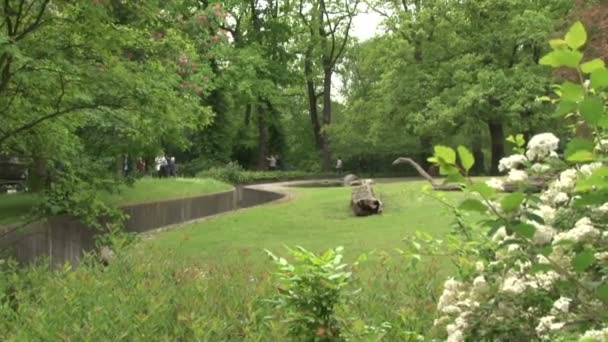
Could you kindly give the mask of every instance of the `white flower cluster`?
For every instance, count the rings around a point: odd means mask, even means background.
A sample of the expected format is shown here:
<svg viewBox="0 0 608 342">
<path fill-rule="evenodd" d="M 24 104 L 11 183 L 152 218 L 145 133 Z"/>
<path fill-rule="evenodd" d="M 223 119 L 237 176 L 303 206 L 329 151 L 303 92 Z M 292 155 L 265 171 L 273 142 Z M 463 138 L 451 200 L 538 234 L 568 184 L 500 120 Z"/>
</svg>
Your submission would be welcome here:
<svg viewBox="0 0 608 342">
<path fill-rule="evenodd" d="M 543 245 L 551 242 L 556 233 L 556 231 L 553 227 L 545 225 L 540 224 L 534 221 L 528 222 L 535 227 L 535 232 L 531 242 L 538 245 Z"/>
<path fill-rule="evenodd" d="M 604 342 L 608 341 L 608 327 L 606 327 L 600 330 L 590 330 L 586 331 L 580 339 L 579 341 L 582 342 Z"/>
<path fill-rule="evenodd" d="M 595 149 L 600 152 L 608 152 L 608 139 L 601 139 L 596 146 Z"/>
<path fill-rule="evenodd" d="M 498 191 L 503 191 L 504 189 L 504 183 L 502 180 L 494 178 L 490 178 L 492 179 L 486 181 L 485 183 L 490 187 Z"/>
<path fill-rule="evenodd" d="M 585 272 L 574 273 L 572 261 L 576 254 L 573 245 L 564 242 L 592 244 L 596 246 L 608 243 L 608 232 L 600 223 L 608 212 L 608 202 L 591 208 L 589 216 L 581 218 L 568 230 L 557 218 L 566 213 L 565 208 L 577 201 L 578 196 L 574 193 L 577 183 L 603 166 L 599 161 L 568 169 L 559 174 L 540 195 L 540 203 L 529 201 L 519 212 L 521 221 L 535 227 L 532 239 L 522 241 L 518 233 L 508 234 L 505 226 L 498 229 L 491 239 L 499 246 L 492 259 L 486 262 L 478 261 L 475 265 L 476 275 L 466 282 L 459 282 L 453 279 L 447 281 L 437 307 L 442 317 L 435 321 L 436 326 L 445 327 L 448 341 L 460 342 L 475 336 L 469 336 L 473 317 L 493 316 L 491 322 L 521 318 L 535 320 L 534 331 L 540 340 L 549 340 L 566 328 L 566 322 L 571 322 L 591 306 L 601 311 L 604 303 L 586 299 L 575 292 L 568 292 L 556 285 L 563 281 L 570 281 L 572 275 L 591 281 L 605 281 L 608 277 L 599 277 L 590 269 Z M 515 155 L 501 159 L 499 167 L 500 171 L 508 171 L 507 182 L 526 182 L 529 174 L 523 169 L 529 165 L 530 174 L 540 174 L 552 170 L 548 163 L 542 163 L 548 158 L 555 157 L 559 139 L 549 132 L 535 136 L 529 141 L 525 155 Z M 543 305 L 520 306 L 520 300 L 559 293 L 559 298 L 552 297 L 554 303 L 550 309 Z M 597 341 L 608 342 L 608 325 L 596 330 L 588 330 L 581 337 L 581 341 Z M 608 265 L 608 251 L 602 247 L 592 251 L 598 265 Z M 500 190 L 504 190 L 503 180 L 492 179 L 485 182 L 488 186 Z M 494 199 L 487 202 L 501 216 L 501 205 Z M 548 265 L 547 270 L 531 271 L 534 264 Z M 550 247 L 546 254 L 538 254 L 541 247 L 543 251 Z M 480 303 L 491 303 L 491 312 L 486 306 Z M 608 153 L 608 139 L 604 145 Z M 541 219 L 534 218 L 533 214 Z"/>
<path fill-rule="evenodd" d="M 564 322 L 555 322 L 556 317 L 552 316 L 545 316 L 540 319 L 539 323 L 536 328 L 536 331 L 539 336 L 541 336 L 545 335 L 550 332 L 559 330 L 563 328 L 565 324 Z"/>
<path fill-rule="evenodd" d="M 503 158 L 499 161 L 498 170 L 501 172 L 503 172 L 525 166 L 528 161 L 528 160 L 525 155 L 519 154 L 515 154 L 508 157 Z"/>
<path fill-rule="evenodd" d="M 479 307 L 479 303 L 468 298 L 469 293 L 466 289 L 466 285 L 451 278 L 444 283 L 444 290 L 439 300 L 437 307 L 438 311 L 443 314 L 447 315 L 434 322 L 436 326 L 444 324 L 450 320 L 450 316 L 456 317 L 451 324 L 447 324 L 445 328 L 447 333 L 447 341 L 454 342 L 460 342 L 464 341 L 464 330 L 468 327 L 467 318 L 470 314 L 472 309 Z M 477 291 L 482 291 L 486 285 L 478 280 L 473 287 Z"/>
<path fill-rule="evenodd" d="M 562 313 L 568 313 L 572 300 L 571 298 L 561 296 L 558 300 L 554 302 L 552 310 L 552 313 L 557 314 L 555 315 Z"/>
<path fill-rule="evenodd" d="M 526 182 L 528 179 L 528 175 L 526 171 L 515 169 L 513 169 L 509 171 L 509 173 L 507 179 L 508 182 L 519 183 Z"/>
<path fill-rule="evenodd" d="M 549 165 L 540 163 L 534 163 L 530 168 L 531 171 L 535 173 L 540 174 L 544 173 L 550 170 L 551 169 Z"/>
<path fill-rule="evenodd" d="M 550 133 L 544 133 L 533 136 L 528 143 L 527 147 L 526 156 L 530 161 L 541 161 L 549 157 L 557 156 L 555 152 L 557 149 L 559 144 L 559 140 L 554 134 Z"/>
<path fill-rule="evenodd" d="M 575 227 L 567 231 L 557 234 L 553 240 L 553 244 L 556 245 L 563 241 L 580 242 L 592 242 L 597 239 L 601 236 L 600 230 L 596 229 L 589 218 L 585 217 L 576 222 Z"/>
<path fill-rule="evenodd" d="M 592 163 L 583 165 L 579 168 L 581 173 L 585 176 L 589 176 L 595 171 L 600 168 L 603 164 L 600 162 L 596 162 Z"/>
</svg>

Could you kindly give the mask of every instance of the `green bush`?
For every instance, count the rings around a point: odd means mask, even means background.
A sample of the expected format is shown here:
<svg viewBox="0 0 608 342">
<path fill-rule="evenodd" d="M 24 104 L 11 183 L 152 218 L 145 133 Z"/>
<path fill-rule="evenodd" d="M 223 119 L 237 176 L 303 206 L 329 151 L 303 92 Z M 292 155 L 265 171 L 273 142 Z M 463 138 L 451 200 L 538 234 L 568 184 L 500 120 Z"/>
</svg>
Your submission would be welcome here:
<svg viewBox="0 0 608 342">
<path fill-rule="evenodd" d="M 251 171 L 243 169 L 237 162 L 231 162 L 222 167 L 214 167 L 202 172 L 199 172 L 196 176 L 200 178 L 210 178 L 233 184 L 244 184 L 268 181 L 283 181 L 307 178 L 335 177 L 335 174 L 314 173 L 303 171 Z"/>
<path fill-rule="evenodd" d="M 310 341 L 338 341 L 344 339 L 343 324 L 345 320 L 341 315 L 347 310 L 348 295 L 353 295 L 357 292 L 347 293 L 346 289 L 352 284 L 352 271 L 350 266 L 342 262 L 343 258 L 342 247 L 331 249 L 321 255 L 317 255 L 300 247 L 296 249 L 290 249 L 290 254 L 296 259 L 297 263 L 291 265 L 286 259 L 276 256 L 267 250 L 267 252 L 279 269 L 277 274 L 279 294 L 272 301 L 279 312 L 284 312 L 289 329 L 289 333 L 295 340 Z"/>
</svg>

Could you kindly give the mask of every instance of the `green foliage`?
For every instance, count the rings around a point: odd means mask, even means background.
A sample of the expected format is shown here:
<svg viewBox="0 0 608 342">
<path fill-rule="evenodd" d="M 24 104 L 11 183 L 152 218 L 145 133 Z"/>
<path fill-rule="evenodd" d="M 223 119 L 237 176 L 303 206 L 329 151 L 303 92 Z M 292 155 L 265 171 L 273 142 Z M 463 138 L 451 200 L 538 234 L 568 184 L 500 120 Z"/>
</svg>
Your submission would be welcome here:
<svg viewBox="0 0 608 342">
<path fill-rule="evenodd" d="M 517 134 L 515 135 L 509 135 L 506 140 L 506 141 L 510 142 L 513 146 L 513 152 L 517 153 L 518 154 L 523 154 L 525 151 L 525 140 L 523 134 Z"/>
<path fill-rule="evenodd" d="M 550 44 L 554 50 L 541 59 L 541 64 L 557 67 L 566 66 L 574 68 L 580 76 L 580 85 L 567 81 L 560 85 L 556 92 L 563 104 L 558 111 L 576 119 L 575 129 L 579 125 L 589 127 L 591 132 L 569 140 L 563 157 L 575 166 L 565 170 L 556 152 L 559 139 L 549 132 L 531 137 L 525 152 L 523 137 L 508 137 L 520 154 L 500 162 L 510 172 L 505 182 L 520 183 L 532 180 L 527 168 L 544 178 L 547 183 L 541 188 L 541 195 L 516 191 L 504 196 L 489 188 L 504 189 L 508 183 L 495 179 L 482 186 L 468 178 L 466 190 L 469 196 L 457 208 L 447 204 L 454 213 L 459 239 L 464 242 L 473 240 L 479 243 L 468 256 L 455 260 L 460 270 L 475 262 L 475 271 L 460 272 L 458 280 L 447 280 L 438 308 L 438 326 L 445 330 L 448 339 L 505 340 L 525 340 L 533 338 L 544 340 L 575 340 L 585 336 L 597 336 L 605 334 L 608 318 L 601 308 L 606 305 L 605 271 L 606 245 L 604 239 L 606 232 L 605 190 L 608 183 L 605 161 L 606 149 L 602 147 L 607 135 L 601 124 L 606 116 L 603 82 L 597 75 L 595 83 L 592 76 L 605 70 L 605 63 L 596 60 L 580 65 L 583 55 L 579 49 L 585 45 L 587 36 L 584 28 L 580 22 L 573 25 L 563 40 L 553 40 Z M 441 146 L 432 161 L 453 173 L 463 173 L 452 159 L 437 156 L 446 154 Z M 474 224 L 467 224 L 459 210 L 482 211 L 483 207 L 487 208 L 484 219 Z M 458 252 L 458 246 L 435 241 L 435 245 L 448 247 L 448 251 Z M 584 73 L 591 74 L 592 82 L 584 81 Z M 464 303 L 474 299 L 477 304 L 474 308 Z M 486 230 L 491 239 L 477 234 Z M 512 312 L 518 315 L 507 318 Z M 528 316 L 520 320 L 519 315 Z"/>
<path fill-rule="evenodd" d="M 203 178 L 209 178 L 218 180 L 232 184 L 245 184 L 259 182 L 265 182 L 294 180 L 306 178 L 322 177 L 327 175 L 320 173 L 314 173 L 303 171 L 254 171 L 244 170 L 237 162 L 231 162 L 222 167 L 213 167 L 207 170 L 198 173 L 196 177 Z"/>
<path fill-rule="evenodd" d="M 340 313 L 346 303 L 347 294 L 345 291 L 351 282 L 352 272 L 348 264 L 342 262 L 343 256 L 341 247 L 327 251 L 321 255 L 317 255 L 300 247 L 289 249 L 290 254 L 294 257 L 297 263 L 291 264 L 285 259 L 276 256 L 270 252 L 266 251 L 278 268 L 278 296 L 273 302 L 279 312 L 284 311 L 289 327 L 290 335 L 297 340 L 339 341 L 343 339 L 343 330 Z"/>
</svg>

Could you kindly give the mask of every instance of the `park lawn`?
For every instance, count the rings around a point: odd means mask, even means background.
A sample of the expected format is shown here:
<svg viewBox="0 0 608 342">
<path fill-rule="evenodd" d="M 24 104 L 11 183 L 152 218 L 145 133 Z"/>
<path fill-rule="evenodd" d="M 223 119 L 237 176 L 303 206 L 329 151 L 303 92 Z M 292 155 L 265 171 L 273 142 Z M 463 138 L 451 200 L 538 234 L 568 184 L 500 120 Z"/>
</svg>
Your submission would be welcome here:
<svg viewBox="0 0 608 342">
<path fill-rule="evenodd" d="M 233 186 L 213 179 L 187 178 L 168 178 L 164 179 L 152 178 L 143 178 L 136 181 L 133 186 L 123 186 L 115 193 L 105 193 L 101 195 L 102 199 L 113 205 L 124 205 L 189 197 L 204 194 L 213 193 L 230 190 Z M 18 222 L 23 219 L 36 204 L 38 197 L 34 194 L 29 194 L 0 195 L 0 224 L 9 224 Z"/>
<path fill-rule="evenodd" d="M 250 258 L 267 260 L 263 249 L 285 254 L 285 246 L 301 246 L 318 253 L 332 247 L 343 246 L 347 256 L 354 257 L 373 250 L 390 251 L 403 247 L 403 237 L 418 230 L 440 236 L 447 234 L 453 217 L 438 201 L 420 191 L 426 183 L 417 181 L 396 183 L 379 184 L 374 187 L 385 204 L 384 214 L 367 217 L 354 217 L 349 207 L 351 189 L 340 187 L 310 188 L 294 188 L 295 199 L 287 202 L 256 207 L 210 218 L 200 222 L 155 235 L 144 243 L 146 247 L 175 253 L 181 257 L 202 260 L 238 261 L 245 254 Z M 447 193 L 447 199 L 456 201 L 464 195 L 460 193 Z"/>
<path fill-rule="evenodd" d="M 146 177 L 138 180 L 132 187 L 124 186 L 117 192 L 110 194 L 102 194 L 102 199 L 114 205 L 124 205 L 144 203 L 157 201 L 191 197 L 197 195 L 214 193 L 231 190 L 232 186 L 217 180 L 212 179 L 190 178 L 165 178 L 163 179 Z"/>
<path fill-rule="evenodd" d="M 430 341 L 433 336 L 433 322 L 443 282 L 453 272 L 443 260 L 426 257 L 415 266 L 394 251 L 403 246 L 402 238 L 420 229 L 441 238 L 449 232 L 451 217 L 441 204 L 420 192 L 425 182 L 415 181 L 376 185 L 377 192 L 385 204 L 385 213 L 379 216 L 354 218 L 349 209 L 350 188 L 294 188 L 295 198 L 290 201 L 259 206 L 216 216 L 172 230 L 144 235 L 138 243 L 118 252 L 118 258 L 105 269 L 96 264 L 81 266 L 73 272 L 54 273 L 52 282 L 41 276 L 40 285 L 27 287 L 19 296 L 21 313 L 6 329 L 10 340 L 34 340 L 57 335 L 69 340 L 115 340 L 118 333 L 131 337 L 149 335 L 148 339 L 220 341 L 285 341 L 288 327 L 284 311 L 276 310 L 271 301 L 278 292 L 275 273 L 276 267 L 264 253 L 265 248 L 292 261 L 283 246 L 299 245 L 316 252 L 338 246 L 345 246 L 345 262 L 351 263 L 363 253 L 368 254 L 368 259 L 349 269 L 353 271 L 353 281 L 343 293 L 357 293 L 349 296 L 348 307 L 339 309 L 339 317 L 356 319 L 376 327 L 388 322 L 391 327 L 382 341 L 414 341 L 409 333 L 420 334 Z M 457 201 L 464 194 L 446 193 L 447 201 Z M 49 270 L 44 264 L 38 269 L 44 274 Z M 40 306 L 45 308 L 45 315 L 38 314 Z M 66 298 L 70 298 L 71 305 L 65 305 Z M 39 329 L 27 329 L 34 324 Z"/>
<path fill-rule="evenodd" d="M 285 247 L 301 246 L 317 253 L 339 246 L 344 246 L 345 263 L 354 263 L 362 254 L 367 257 L 355 270 L 355 286 L 363 290 L 352 303 L 353 314 L 370 323 L 390 322 L 393 327 L 386 340 L 409 340 L 400 332 L 415 331 L 426 336 L 430 333 L 437 300 L 444 280 L 455 271 L 447 258 L 426 257 L 415 267 L 395 250 L 406 247 L 403 238 L 418 231 L 423 231 L 443 239 L 449 232 L 453 216 L 437 201 L 421 191 L 427 183 L 416 181 L 375 185 L 375 190 L 385 203 L 385 212 L 379 216 L 353 217 L 349 207 L 351 188 L 294 188 L 295 198 L 289 201 L 255 207 L 217 216 L 171 230 L 148 235 L 136 245 L 129 259 L 167 265 L 176 274 L 195 271 L 204 275 L 205 295 L 200 300 L 210 332 L 216 331 L 214 338 L 221 340 L 233 334 L 280 340 L 283 336 L 251 326 L 254 318 L 243 319 L 243 315 L 272 315 L 272 310 L 262 303 L 276 294 L 276 285 L 273 274 L 276 268 L 263 250 L 267 249 L 292 261 Z M 445 193 L 447 202 L 456 202 L 463 197 L 463 193 Z"/>
<path fill-rule="evenodd" d="M 0 225 L 5 224 L 9 224 L 17 222 L 23 217 L 28 214 L 32 207 L 36 205 L 39 198 L 33 194 L 12 194 L 10 195 L 0 195 Z"/>
</svg>

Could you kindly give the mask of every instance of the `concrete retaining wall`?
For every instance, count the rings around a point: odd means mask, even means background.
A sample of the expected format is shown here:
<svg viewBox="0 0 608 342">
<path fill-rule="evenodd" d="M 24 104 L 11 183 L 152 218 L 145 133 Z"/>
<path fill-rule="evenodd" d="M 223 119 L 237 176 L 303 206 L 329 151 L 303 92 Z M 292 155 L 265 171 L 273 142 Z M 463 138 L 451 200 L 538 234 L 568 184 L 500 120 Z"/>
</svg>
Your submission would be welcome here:
<svg viewBox="0 0 608 342">
<path fill-rule="evenodd" d="M 10 227 L 0 227 L 0 250 L 7 251 L 21 263 L 27 263 L 42 257 L 48 257 L 52 265 L 60 265 L 66 262 L 77 265 L 82 253 L 94 249 L 95 232 L 74 218 L 66 216 L 57 216 L 41 222 L 36 222 L 18 230 Z M 130 216 L 125 225 L 125 231 L 140 233 L 167 226 L 181 223 L 229 211 L 270 202 L 282 198 L 284 194 L 261 190 L 240 187 L 231 191 L 195 197 L 127 206 L 122 209 Z"/>
</svg>

